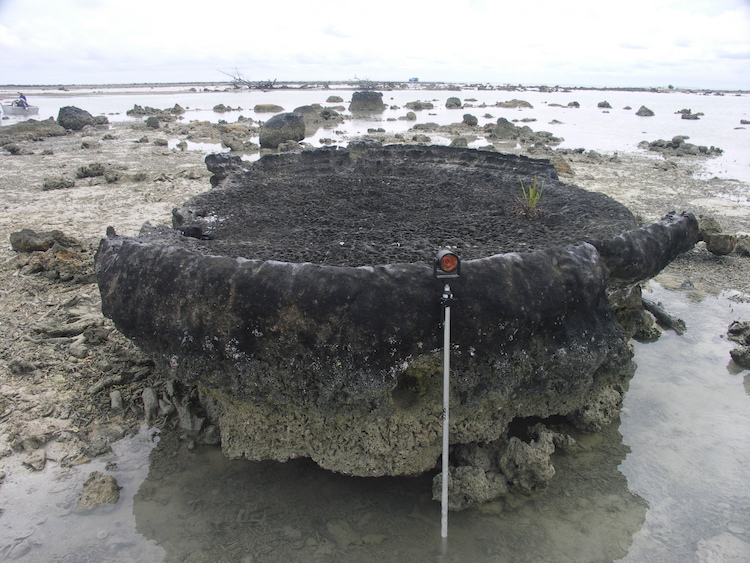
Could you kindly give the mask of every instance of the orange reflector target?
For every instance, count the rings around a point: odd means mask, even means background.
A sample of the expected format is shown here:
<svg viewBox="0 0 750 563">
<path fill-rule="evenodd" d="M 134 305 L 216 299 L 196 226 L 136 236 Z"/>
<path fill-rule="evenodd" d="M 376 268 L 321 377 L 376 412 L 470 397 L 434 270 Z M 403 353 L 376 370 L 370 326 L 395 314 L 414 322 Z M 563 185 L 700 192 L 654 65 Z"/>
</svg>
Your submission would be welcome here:
<svg viewBox="0 0 750 563">
<path fill-rule="evenodd" d="M 440 258 L 440 268 L 447 273 L 454 271 L 458 266 L 458 259 L 456 255 L 452 254 L 446 254 Z"/>
<path fill-rule="evenodd" d="M 456 278 L 459 276 L 460 266 L 460 259 L 455 253 L 448 250 L 441 250 L 435 258 L 434 267 L 434 275 L 438 278 Z"/>
</svg>

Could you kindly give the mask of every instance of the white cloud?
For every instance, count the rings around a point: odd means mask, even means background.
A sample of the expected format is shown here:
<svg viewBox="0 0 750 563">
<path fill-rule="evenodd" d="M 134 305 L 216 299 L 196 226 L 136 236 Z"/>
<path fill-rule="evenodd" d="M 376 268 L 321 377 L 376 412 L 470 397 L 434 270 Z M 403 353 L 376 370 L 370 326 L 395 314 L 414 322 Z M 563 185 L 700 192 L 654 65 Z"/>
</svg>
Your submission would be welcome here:
<svg viewBox="0 0 750 563">
<path fill-rule="evenodd" d="M 671 83 L 712 87 L 750 88 L 750 62 L 745 56 L 750 50 L 750 6 L 746 0 L 634 0 L 626 4 L 586 0 L 565 3 L 557 0 L 538 0 L 532 3 L 503 3 L 486 0 L 417 2 L 409 0 L 382 0 L 367 12 L 344 5 L 333 7 L 297 0 L 276 4 L 226 1 L 212 8 L 168 0 L 70 0 L 62 3 L 45 0 L 0 0 L 0 64 L 5 82 L 32 83 L 192 80 L 225 80 L 220 71 L 239 71 L 249 77 L 310 80 L 347 79 L 356 75 L 385 80 L 418 76 L 434 80 L 497 82 L 543 82 L 649 86 L 666 82 L 660 67 L 670 74 Z"/>
</svg>

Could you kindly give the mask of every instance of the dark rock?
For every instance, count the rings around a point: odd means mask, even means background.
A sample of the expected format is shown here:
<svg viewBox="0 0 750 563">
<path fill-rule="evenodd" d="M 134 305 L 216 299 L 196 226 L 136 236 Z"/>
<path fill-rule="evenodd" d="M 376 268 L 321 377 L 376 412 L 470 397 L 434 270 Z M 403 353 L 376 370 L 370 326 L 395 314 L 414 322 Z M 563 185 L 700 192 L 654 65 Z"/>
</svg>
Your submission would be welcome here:
<svg viewBox="0 0 750 563">
<path fill-rule="evenodd" d="M 580 103 L 579 103 L 576 101 L 572 101 L 572 102 L 567 103 L 568 107 L 576 108 L 580 108 Z"/>
<path fill-rule="evenodd" d="M 146 126 L 149 128 L 156 129 L 160 128 L 160 124 L 159 119 L 155 116 L 149 116 L 145 121 Z"/>
<path fill-rule="evenodd" d="M 11 247 L 16 252 L 23 252 L 27 253 L 39 251 L 43 252 L 49 250 L 56 244 L 65 247 L 79 248 L 82 246 L 80 242 L 73 238 L 66 235 L 61 231 L 57 230 L 45 232 L 37 232 L 30 229 L 24 229 L 20 231 L 11 233 L 10 238 Z"/>
<path fill-rule="evenodd" d="M 260 146 L 263 148 L 269 148 L 273 149 L 278 148 L 281 143 L 291 140 L 297 142 L 305 139 L 305 122 L 302 114 L 290 112 L 278 114 L 267 121 L 260 127 Z"/>
<path fill-rule="evenodd" d="M 745 257 L 750 257 L 750 236 L 739 236 L 738 239 L 736 249 L 735 249 L 738 254 Z"/>
<path fill-rule="evenodd" d="M 243 162 L 240 156 L 226 153 L 215 153 L 206 156 L 205 161 L 207 168 L 213 175 L 210 180 L 212 187 L 216 187 L 220 183 L 226 179 L 229 175 L 235 172 L 240 172 L 244 170 Z"/>
<path fill-rule="evenodd" d="M 507 108 L 528 108 L 533 109 L 533 105 L 527 101 L 518 99 L 513 99 L 508 101 L 503 102 L 499 102 L 495 104 L 496 107 Z"/>
<path fill-rule="evenodd" d="M 66 106 L 59 109 L 57 121 L 65 129 L 77 131 L 81 130 L 88 125 L 96 125 L 96 120 L 90 113 L 74 106 Z"/>
<path fill-rule="evenodd" d="M 474 116 L 470 114 L 464 114 L 463 119 L 463 123 L 472 127 L 478 125 L 478 119 Z"/>
<path fill-rule="evenodd" d="M 29 119 L 9 125 L 3 125 L 0 129 L 0 146 L 7 149 L 8 143 L 29 140 L 39 140 L 47 137 L 67 135 L 67 130 L 50 117 L 48 120 L 38 121 L 33 119 Z"/>
<path fill-rule="evenodd" d="M 461 101 L 458 97 L 449 97 L 446 102 L 445 107 L 448 109 L 462 109 L 463 105 Z"/>
<path fill-rule="evenodd" d="M 706 247 L 708 251 L 715 255 L 727 255 L 733 252 L 737 244 L 737 236 L 732 234 L 724 233 L 714 234 L 708 235 L 703 239 L 706 243 Z"/>
<path fill-rule="evenodd" d="M 750 345 L 750 321 L 733 321 L 728 328 L 727 333 L 729 339 L 742 345 Z"/>
<path fill-rule="evenodd" d="M 740 346 L 730 351 L 731 358 L 736 364 L 743 368 L 750 369 L 750 346 Z"/>
<path fill-rule="evenodd" d="M 598 108 L 608 109 L 612 109 L 612 106 L 606 101 L 601 101 L 603 102 L 599 102 L 597 105 Z"/>
<path fill-rule="evenodd" d="M 17 252 L 26 254 L 18 261 L 18 266 L 22 268 L 22 272 L 28 274 L 39 274 L 51 280 L 68 281 L 84 284 L 91 283 L 95 279 L 89 246 L 59 231 L 43 232 L 38 233 L 29 229 L 24 230 L 10 234 L 11 247 Z"/>
<path fill-rule="evenodd" d="M 641 116 L 653 116 L 655 115 L 653 111 L 648 108 L 642 105 L 636 113 L 636 115 Z"/>
<path fill-rule="evenodd" d="M 256 113 L 278 113 L 284 111 L 284 107 L 274 104 L 259 104 L 253 107 Z"/>
<path fill-rule="evenodd" d="M 458 299 L 452 329 L 454 381 L 450 436 L 454 447 L 491 443 L 503 457 L 502 474 L 486 474 L 479 453 L 447 477 L 461 484 L 466 503 L 503 493 L 506 481 L 517 491 L 538 489 L 550 478 L 550 437 L 537 428 L 530 442 L 515 443 L 507 433 L 514 421 L 563 416 L 584 430 L 598 429 L 618 415 L 623 392 L 634 370 L 628 334 L 617 319 L 630 298 L 640 306 L 639 284 L 697 241 L 697 220 L 689 214 L 667 216 L 661 223 L 639 228 L 629 210 L 606 196 L 562 184 L 548 161 L 482 151 L 431 146 L 386 146 L 360 141 L 348 149 L 324 148 L 297 154 L 265 156 L 254 165 L 230 159 L 214 162 L 216 170 L 229 173 L 219 186 L 176 209 L 174 224 L 216 228 L 215 241 L 185 237 L 177 230 L 146 225 L 137 239 L 115 236 L 101 240 L 96 267 L 104 314 L 155 361 L 159 370 L 188 385 L 200 384 L 207 406 L 206 427 L 219 425 L 225 455 L 253 459 L 313 458 L 320 466 L 353 475 L 398 475 L 432 471 L 442 449 L 437 427 L 441 413 L 442 373 L 441 282 L 434 279 L 431 266 L 436 250 L 448 244 L 458 249 L 463 260 L 461 277 L 450 283 Z M 543 204 L 557 213 L 556 221 L 530 221 L 513 211 L 520 183 L 535 177 L 545 184 Z"/>
<path fill-rule="evenodd" d="M 295 108 L 293 113 L 301 114 L 304 118 L 305 130 L 305 137 L 310 137 L 322 126 L 326 128 L 331 128 L 343 122 L 343 117 L 335 110 L 328 108 L 323 108 L 318 104 L 308 105 Z"/>
<path fill-rule="evenodd" d="M 723 154 L 723 150 L 717 147 L 697 146 L 693 144 L 685 142 L 688 136 L 681 135 L 675 137 L 670 141 L 661 139 L 651 142 L 643 141 L 637 146 L 643 149 L 663 153 L 661 154 L 672 156 L 711 156 Z"/>
<path fill-rule="evenodd" d="M 342 103 L 344 100 L 340 96 L 332 95 L 327 98 L 326 103 Z"/>
<path fill-rule="evenodd" d="M 44 178 L 43 183 L 42 190 L 45 191 L 61 189 L 66 189 L 71 188 L 75 186 L 75 181 L 69 177 L 63 176 L 58 177 L 52 177 Z"/>
<path fill-rule="evenodd" d="M 425 110 L 434 109 L 434 106 L 432 102 L 414 101 L 410 102 L 407 102 L 405 105 L 406 108 L 411 110 L 418 111 Z"/>
<path fill-rule="evenodd" d="M 386 107 L 382 100 L 383 95 L 382 92 L 371 91 L 361 91 L 353 93 L 351 102 L 349 108 L 350 112 L 382 112 Z"/>
<path fill-rule="evenodd" d="M 497 125 L 492 129 L 491 136 L 492 139 L 501 140 L 508 140 L 516 138 L 518 135 L 518 127 L 505 118 L 499 118 L 497 121 Z"/>
<path fill-rule="evenodd" d="M 452 140 L 450 144 L 451 147 L 467 147 L 468 145 L 467 139 L 463 137 L 457 137 Z"/>
</svg>

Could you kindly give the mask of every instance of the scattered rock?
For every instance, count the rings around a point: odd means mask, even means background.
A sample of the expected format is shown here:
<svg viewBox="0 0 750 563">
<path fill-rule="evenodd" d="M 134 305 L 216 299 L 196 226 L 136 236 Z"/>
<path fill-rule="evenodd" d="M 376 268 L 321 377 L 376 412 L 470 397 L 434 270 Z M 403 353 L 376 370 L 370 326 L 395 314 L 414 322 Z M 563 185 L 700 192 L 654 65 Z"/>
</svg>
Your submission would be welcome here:
<svg viewBox="0 0 750 563">
<path fill-rule="evenodd" d="M 478 118 L 470 114 L 464 114 L 463 119 L 463 123 L 470 126 L 474 127 L 474 126 L 478 125 Z"/>
<path fill-rule="evenodd" d="M 145 123 L 148 128 L 155 129 L 159 129 L 160 127 L 160 123 L 158 117 L 154 116 L 149 116 L 145 121 Z"/>
<path fill-rule="evenodd" d="M 96 118 L 86 111 L 74 106 L 66 106 L 59 109 L 57 121 L 59 125 L 69 130 L 78 131 L 89 125 L 108 124 L 108 119 L 104 116 Z"/>
<path fill-rule="evenodd" d="M 121 488 L 114 477 L 103 473 L 99 471 L 93 471 L 84 483 L 82 492 L 77 502 L 77 506 L 82 509 L 89 509 L 95 506 L 106 503 L 115 504 L 119 501 Z"/>
<path fill-rule="evenodd" d="M 526 108 L 533 109 L 533 105 L 527 101 L 518 99 L 513 99 L 508 101 L 503 102 L 499 102 L 495 104 L 496 107 L 507 108 Z"/>
<path fill-rule="evenodd" d="M 415 101 L 407 102 L 405 105 L 406 108 L 411 110 L 418 111 L 425 110 L 434 109 L 433 103 L 429 102 Z"/>
<path fill-rule="evenodd" d="M 729 340 L 736 342 L 742 345 L 750 345 L 750 321 L 733 321 L 729 327 L 727 333 Z"/>
<path fill-rule="evenodd" d="M 462 109 L 463 107 L 461 100 L 457 97 L 449 97 L 446 102 L 445 107 L 448 109 Z"/>
<path fill-rule="evenodd" d="M 63 247 L 79 248 L 83 245 L 76 239 L 69 237 L 59 230 L 40 232 L 36 232 L 30 229 L 21 229 L 23 230 L 11 233 L 10 238 L 11 247 L 16 252 L 22 252 L 29 253 L 39 251 L 43 252 L 49 250 L 56 244 Z"/>
<path fill-rule="evenodd" d="M 612 109 L 612 106 L 606 101 L 601 101 L 603 102 L 599 102 L 597 105 L 598 108 L 608 109 Z"/>
<path fill-rule="evenodd" d="M 709 156 L 722 154 L 723 150 L 717 147 L 711 146 L 710 148 L 705 146 L 699 146 L 685 142 L 690 137 L 683 135 L 674 136 L 670 142 L 662 139 L 653 142 L 643 141 L 638 145 L 639 148 L 662 153 L 662 154 L 672 156 Z"/>
<path fill-rule="evenodd" d="M 23 253 L 17 257 L 17 266 L 26 274 L 38 273 L 51 280 L 68 281 L 73 281 L 77 283 L 92 283 L 95 279 L 92 260 L 93 251 L 89 246 L 65 235 L 60 231 L 43 232 L 39 233 L 29 229 L 25 229 L 10 234 L 11 246 L 16 252 Z"/>
<path fill-rule="evenodd" d="M 641 116 L 655 116 L 654 112 L 645 106 L 641 106 L 637 112 L 636 111 L 636 115 Z"/>
<path fill-rule="evenodd" d="M 735 363 L 744 368 L 750 368 L 750 346 L 740 346 L 730 351 L 730 355 Z"/>
<path fill-rule="evenodd" d="M 8 148 L 9 144 L 15 141 L 34 140 L 39 140 L 48 137 L 63 136 L 67 134 L 66 129 L 57 123 L 52 117 L 46 120 L 40 121 L 32 119 L 25 120 L 18 123 L 0 126 L 0 145 L 11 152 Z"/>
<path fill-rule="evenodd" d="M 701 240 L 705 241 L 707 250 L 715 255 L 727 255 L 734 251 L 737 244 L 738 240 L 736 235 L 722 232 L 722 228 L 715 218 L 708 216 L 701 216 L 699 222 L 699 233 Z"/>
<path fill-rule="evenodd" d="M 34 471 L 41 471 L 45 468 L 47 459 L 45 451 L 40 449 L 34 452 L 25 459 L 22 463 L 30 469 Z"/>
<path fill-rule="evenodd" d="M 159 401 L 157 391 L 152 387 L 147 387 L 143 389 L 142 395 L 145 417 L 146 422 L 150 424 L 156 419 L 159 407 Z"/>
<path fill-rule="evenodd" d="M 50 177 L 44 178 L 43 183 L 42 190 L 45 191 L 61 189 L 66 189 L 71 188 L 75 186 L 75 181 L 67 176 L 62 176 L 58 177 Z"/>
<path fill-rule="evenodd" d="M 736 248 L 735 249 L 738 254 L 745 257 L 750 257 L 750 236 L 739 236 L 737 242 Z"/>
<path fill-rule="evenodd" d="M 361 91 L 353 93 L 351 102 L 349 108 L 350 112 L 382 112 L 386 106 L 382 100 L 383 95 L 382 92 L 370 91 Z"/>
<path fill-rule="evenodd" d="M 341 103 L 344 101 L 342 97 L 334 95 L 332 95 L 327 98 L 326 103 Z"/>
<path fill-rule="evenodd" d="M 289 113 L 282 113 L 273 117 L 263 124 L 260 129 L 260 146 L 263 148 L 269 148 L 273 149 L 278 148 L 280 144 L 286 141 L 293 141 L 297 142 L 305 139 L 305 122 L 302 114 L 291 112 Z"/>
<path fill-rule="evenodd" d="M 254 106 L 254 111 L 257 113 L 276 113 L 283 112 L 284 108 L 278 105 L 274 104 L 259 104 Z"/>
<path fill-rule="evenodd" d="M 735 234 L 719 233 L 718 234 L 708 235 L 704 240 L 706 243 L 707 250 L 713 254 L 720 256 L 727 255 L 733 252 L 737 244 L 737 238 Z"/>
</svg>

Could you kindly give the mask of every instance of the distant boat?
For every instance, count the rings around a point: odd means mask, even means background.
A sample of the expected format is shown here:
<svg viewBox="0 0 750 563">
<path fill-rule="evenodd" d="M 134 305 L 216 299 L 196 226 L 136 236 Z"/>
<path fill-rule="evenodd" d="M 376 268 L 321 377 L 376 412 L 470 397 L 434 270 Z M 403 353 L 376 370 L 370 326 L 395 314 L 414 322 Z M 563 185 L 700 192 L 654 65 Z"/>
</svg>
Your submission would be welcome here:
<svg viewBox="0 0 750 563">
<path fill-rule="evenodd" d="M 0 104 L 2 108 L 2 112 L 7 115 L 20 116 L 25 116 L 36 115 L 39 111 L 39 107 L 35 106 L 29 105 L 25 107 L 21 105 L 16 101 L 12 102 L 4 102 Z"/>
<path fill-rule="evenodd" d="M 419 81 L 418 77 L 411 77 L 413 78 L 409 78 L 409 82 L 417 82 Z"/>
</svg>

